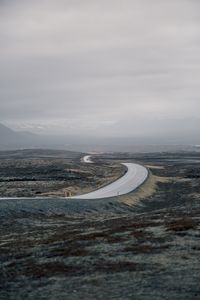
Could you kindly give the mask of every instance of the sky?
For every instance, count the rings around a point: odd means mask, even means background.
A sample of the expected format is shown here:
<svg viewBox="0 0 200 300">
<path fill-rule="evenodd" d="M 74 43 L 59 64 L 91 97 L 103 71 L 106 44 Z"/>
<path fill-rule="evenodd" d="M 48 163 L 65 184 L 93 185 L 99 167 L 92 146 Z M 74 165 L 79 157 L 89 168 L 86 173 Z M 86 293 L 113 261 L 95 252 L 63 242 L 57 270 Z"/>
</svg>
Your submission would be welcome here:
<svg viewBox="0 0 200 300">
<path fill-rule="evenodd" d="M 18 130 L 27 130 L 37 133 L 59 134 L 88 136 L 135 137 L 164 137 L 175 142 L 177 136 L 189 137 L 193 135 L 198 140 L 200 123 L 200 1 L 196 0 L 78 0 L 0 0 L 0 122 Z"/>
</svg>

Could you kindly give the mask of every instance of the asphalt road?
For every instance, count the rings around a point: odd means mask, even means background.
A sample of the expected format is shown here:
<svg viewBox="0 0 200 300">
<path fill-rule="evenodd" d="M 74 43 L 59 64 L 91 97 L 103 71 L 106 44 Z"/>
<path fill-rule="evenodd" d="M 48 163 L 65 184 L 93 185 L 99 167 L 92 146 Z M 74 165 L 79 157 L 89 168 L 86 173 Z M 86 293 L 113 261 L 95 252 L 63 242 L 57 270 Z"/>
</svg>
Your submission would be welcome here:
<svg viewBox="0 0 200 300">
<path fill-rule="evenodd" d="M 126 194 L 131 192 L 135 190 L 145 181 L 148 176 L 148 172 L 146 168 L 140 165 L 133 163 L 123 163 L 123 165 L 127 167 L 128 170 L 127 170 L 126 174 L 114 182 L 104 187 L 92 192 L 85 194 L 77 196 L 69 197 L 71 199 L 93 199 L 108 198 Z"/>
<path fill-rule="evenodd" d="M 138 164 L 132 163 L 122 163 L 122 165 L 126 166 L 127 170 L 126 174 L 114 182 L 104 187 L 89 193 L 81 195 L 79 195 L 71 197 L 67 197 L 64 199 L 89 199 L 87 200 L 94 199 L 92 200 L 97 199 L 109 198 L 127 194 L 135 190 L 141 185 L 142 185 L 147 178 L 148 176 L 148 170 L 144 167 Z M 88 163 L 93 163 L 90 155 L 88 155 L 83 157 L 83 162 Z M 17 200 L 24 199 L 24 197 L 21 198 L 17 197 L 14 197 L 10 198 L 0 198 L 0 200 L 7 200 L 5 199 Z M 36 198 L 35 196 L 35 199 L 49 199 L 45 197 L 40 197 Z M 34 197 L 29 198 L 25 197 L 27 199 L 34 199 Z"/>
<path fill-rule="evenodd" d="M 83 162 L 86 163 L 93 163 L 91 159 L 91 155 L 87 155 L 83 157 Z"/>
</svg>

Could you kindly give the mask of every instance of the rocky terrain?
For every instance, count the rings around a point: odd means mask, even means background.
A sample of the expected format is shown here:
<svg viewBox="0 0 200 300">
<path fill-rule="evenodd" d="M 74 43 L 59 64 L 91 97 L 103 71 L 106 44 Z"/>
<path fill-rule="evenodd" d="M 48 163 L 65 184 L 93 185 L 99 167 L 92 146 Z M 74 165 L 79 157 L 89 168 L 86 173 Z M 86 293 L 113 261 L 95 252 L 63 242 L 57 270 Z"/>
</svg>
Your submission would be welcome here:
<svg viewBox="0 0 200 300">
<path fill-rule="evenodd" d="M 96 189 L 115 180 L 124 174 L 126 170 L 124 167 L 116 163 L 108 164 L 110 165 L 102 164 L 100 169 L 98 165 L 80 163 L 83 154 L 74 152 L 64 151 L 36 150 L 26 150 L 20 151 L 0 152 L 0 197 L 37 197 L 41 196 L 50 197 L 55 196 L 62 197 L 72 195 L 81 194 L 88 191 Z"/>
<path fill-rule="evenodd" d="M 0 200 L 1 223 L 0 232 L 1 236 L 0 259 L 1 270 L 0 285 L 0 299 L 132 299 L 136 300 L 163 299 L 175 299 L 188 300 L 199 299 L 200 291 L 200 265 L 199 261 L 200 247 L 200 158 L 199 153 L 185 153 L 133 154 L 107 154 L 99 156 L 99 162 L 104 159 L 108 162 L 136 161 L 147 165 L 150 171 L 150 176 L 147 182 L 137 191 L 126 196 L 117 198 L 97 200 L 75 200 L 53 199 L 45 200 L 41 199 L 33 200 Z"/>
</svg>

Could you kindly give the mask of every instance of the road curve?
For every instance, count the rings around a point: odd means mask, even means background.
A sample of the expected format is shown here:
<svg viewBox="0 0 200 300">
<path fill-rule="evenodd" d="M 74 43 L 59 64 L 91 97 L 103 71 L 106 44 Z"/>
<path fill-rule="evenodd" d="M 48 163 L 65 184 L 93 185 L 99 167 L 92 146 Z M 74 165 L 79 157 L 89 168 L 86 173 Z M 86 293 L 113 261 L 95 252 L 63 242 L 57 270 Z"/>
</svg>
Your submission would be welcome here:
<svg viewBox="0 0 200 300">
<path fill-rule="evenodd" d="M 125 175 L 120 178 L 114 182 L 104 187 L 92 192 L 86 194 L 69 197 L 67 198 L 74 199 L 97 199 L 108 198 L 126 194 L 131 192 L 135 190 L 147 179 L 148 175 L 148 170 L 144 167 L 140 165 L 133 163 L 122 163 L 128 169 Z"/>
<path fill-rule="evenodd" d="M 83 162 L 86 163 L 93 163 L 93 161 L 91 159 L 91 155 L 87 155 L 83 157 Z"/>
</svg>

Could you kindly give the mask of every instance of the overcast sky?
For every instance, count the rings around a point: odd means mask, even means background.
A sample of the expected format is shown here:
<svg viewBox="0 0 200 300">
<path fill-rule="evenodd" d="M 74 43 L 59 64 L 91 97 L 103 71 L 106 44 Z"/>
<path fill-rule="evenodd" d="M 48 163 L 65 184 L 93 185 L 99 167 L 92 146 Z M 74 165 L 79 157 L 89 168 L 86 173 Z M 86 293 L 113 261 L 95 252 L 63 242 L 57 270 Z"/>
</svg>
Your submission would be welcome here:
<svg viewBox="0 0 200 300">
<path fill-rule="evenodd" d="M 199 135 L 200 119 L 200 0 L 68 0 L 0 0 L 0 122 L 18 129 L 27 129 L 35 132 L 69 134 L 118 136 L 177 135 Z"/>
</svg>

